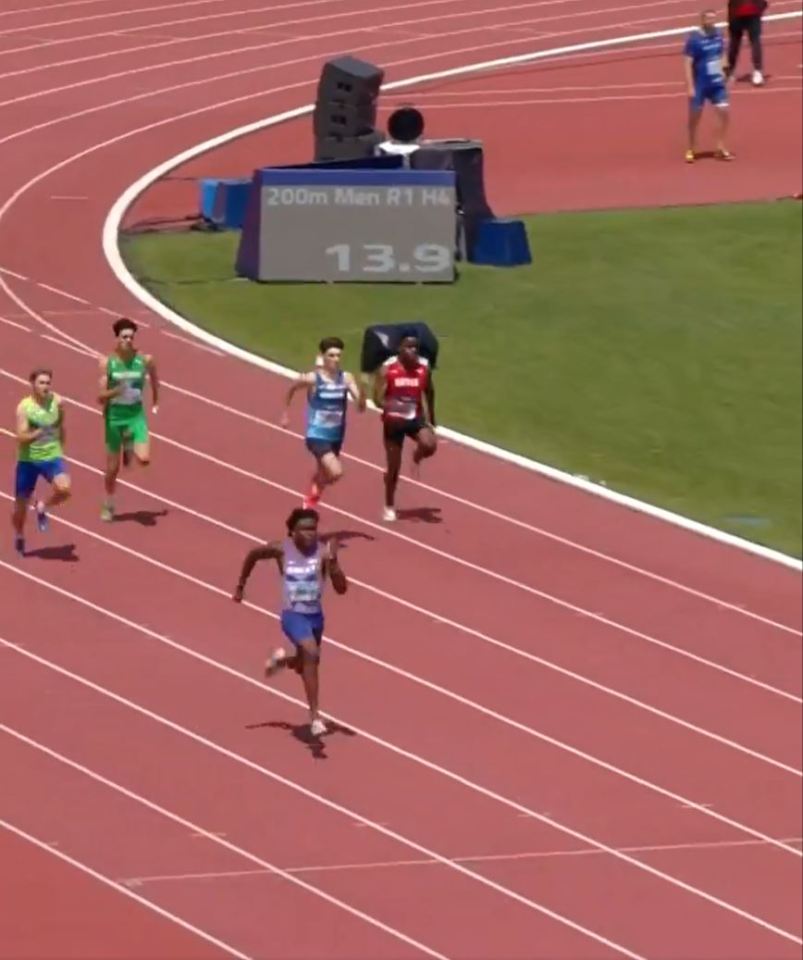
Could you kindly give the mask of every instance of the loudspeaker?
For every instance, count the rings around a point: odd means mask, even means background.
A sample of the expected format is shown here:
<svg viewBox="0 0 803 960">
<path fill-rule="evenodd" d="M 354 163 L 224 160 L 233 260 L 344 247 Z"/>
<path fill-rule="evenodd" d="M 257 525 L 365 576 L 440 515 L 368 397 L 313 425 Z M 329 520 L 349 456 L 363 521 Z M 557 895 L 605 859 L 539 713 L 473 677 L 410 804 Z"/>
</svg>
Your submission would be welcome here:
<svg viewBox="0 0 803 960">
<path fill-rule="evenodd" d="M 313 129 L 315 138 L 342 137 L 356 137 L 372 131 L 375 127 L 377 110 L 374 103 L 353 104 L 343 105 L 336 102 L 325 102 L 317 104 L 313 116 Z"/>
<path fill-rule="evenodd" d="M 437 338 L 428 326 L 421 321 L 395 324 L 378 324 L 367 327 L 364 332 L 361 354 L 361 373 L 372 374 L 390 357 L 396 354 L 403 332 L 412 329 L 419 338 L 419 353 L 429 361 L 431 369 L 436 369 L 439 346 Z"/>
<path fill-rule="evenodd" d="M 320 75 L 313 121 L 316 160 L 354 159 L 373 155 L 375 146 L 384 138 L 375 131 L 377 112 L 377 100 L 385 71 L 374 65 L 350 56 L 344 56 L 326 62 Z"/>
<path fill-rule="evenodd" d="M 327 61 L 324 65 L 319 80 L 316 99 L 318 103 L 338 103 L 342 105 L 356 105 L 376 102 L 385 72 L 377 66 L 350 56 L 344 56 Z"/>
<path fill-rule="evenodd" d="M 376 147 L 384 140 L 384 135 L 379 131 L 371 130 L 370 132 L 350 137 L 326 137 L 316 138 L 314 161 L 354 160 L 370 158 L 374 156 Z"/>
</svg>

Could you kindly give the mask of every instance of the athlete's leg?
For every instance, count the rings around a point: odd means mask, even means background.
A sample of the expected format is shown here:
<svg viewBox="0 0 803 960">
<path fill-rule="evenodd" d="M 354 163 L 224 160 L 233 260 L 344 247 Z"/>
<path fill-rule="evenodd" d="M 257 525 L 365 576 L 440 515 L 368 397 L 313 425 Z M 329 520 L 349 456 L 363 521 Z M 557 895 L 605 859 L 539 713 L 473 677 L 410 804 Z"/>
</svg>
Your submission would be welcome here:
<svg viewBox="0 0 803 960">
<path fill-rule="evenodd" d="M 114 498 L 121 461 L 122 439 L 122 426 L 106 423 L 106 461 L 104 473 L 104 483 L 105 497 L 101 512 L 101 519 L 107 522 L 113 520 L 114 510 Z"/>
<path fill-rule="evenodd" d="M 702 113 L 703 101 L 701 96 L 697 92 L 689 98 L 688 125 L 688 144 L 686 156 L 687 163 L 693 161 L 696 153 L 697 134 Z"/>
<path fill-rule="evenodd" d="M 12 513 L 12 525 L 15 535 L 15 550 L 22 554 L 25 548 L 24 539 L 24 527 L 29 503 L 34 491 L 39 474 L 39 467 L 35 464 L 21 461 L 17 463 L 15 477 L 15 492 Z"/>
<path fill-rule="evenodd" d="M 326 731 L 319 717 L 319 671 L 320 649 L 318 643 L 313 636 L 303 640 L 298 644 L 300 660 L 301 675 L 308 704 L 313 734 L 319 734 Z"/>
<path fill-rule="evenodd" d="M 737 64 L 745 27 L 744 19 L 740 17 L 731 20 L 728 27 L 729 39 L 727 63 L 727 75 L 731 77 Z"/>
<path fill-rule="evenodd" d="M 64 462 L 60 459 L 42 465 L 42 476 L 51 483 L 52 491 L 47 501 L 38 500 L 36 504 L 37 523 L 40 531 L 45 532 L 48 527 L 48 511 L 66 501 L 71 496 L 71 482 L 70 477 L 65 468 Z"/>
<path fill-rule="evenodd" d="M 720 159 L 732 159 L 732 155 L 728 149 L 726 143 L 726 138 L 729 126 L 730 114 L 727 93 L 723 89 L 713 100 L 715 111 L 717 118 L 717 154 Z"/>
<path fill-rule="evenodd" d="M 150 463 L 151 458 L 149 430 L 147 420 L 143 411 L 129 426 L 129 434 L 131 438 L 132 447 L 134 456 L 141 467 L 147 467 Z"/>
<path fill-rule="evenodd" d="M 434 455 L 437 449 L 437 439 L 433 430 L 429 426 L 424 426 L 418 432 L 415 437 L 416 445 L 413 455 L 413 464 L 416 469 L 421 461 Z"/>
<path fill-rule="evenodd" d="M 397 431 L 386 431 L 384 435 L 384 443 L 386 458 L 386 470 L 384 475 L 385 497 L 385 511 L 384 515 L 386 520 L 395 520 L 395 496 L 401 468 L 403 443 L 404 435 Z"/>
</svg>

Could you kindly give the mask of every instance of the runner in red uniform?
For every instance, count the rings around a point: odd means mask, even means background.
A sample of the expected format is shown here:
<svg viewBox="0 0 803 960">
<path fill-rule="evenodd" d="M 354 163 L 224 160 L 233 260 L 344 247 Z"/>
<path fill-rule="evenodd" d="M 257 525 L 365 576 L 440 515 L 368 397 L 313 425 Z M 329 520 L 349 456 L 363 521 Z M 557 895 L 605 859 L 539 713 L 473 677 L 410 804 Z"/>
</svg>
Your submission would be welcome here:
<svg viewBox="0 0 803 960">
<path fill-rule="evenodd" d="M 435 434 L 434 393 L 429 362 L 419 354 L 418 338 L 414 331 L 404 331 L 396 355 L 385 361 L 375 379 L 374 400 L 382 410 L 383 433 L 386 458 L 384 520 L 396 521 L 395 495 L 399 477 L 405 436 L 411 438 L 417 443 L 412 457 L 415 471 L 422 460 L 432 456 L 436 452 L 437 442 Z"/>
</svg>

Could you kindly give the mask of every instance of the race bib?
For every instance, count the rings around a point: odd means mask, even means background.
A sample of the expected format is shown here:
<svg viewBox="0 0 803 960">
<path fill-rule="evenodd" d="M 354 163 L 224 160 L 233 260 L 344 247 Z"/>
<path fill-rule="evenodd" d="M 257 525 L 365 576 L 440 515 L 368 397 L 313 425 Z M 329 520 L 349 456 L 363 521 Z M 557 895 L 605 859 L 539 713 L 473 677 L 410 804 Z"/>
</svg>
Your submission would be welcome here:
<svg viewBox="0 0 803 960">
<path fill-rule="evenodd" d="M 716 78 L 723 78 L 723 72 L 721 59 L 717 58 L 706 61 L 706 71 L 709 77 Z"/>
<path fill-rule="evenodd" d="M 293 583 L 288 588 L 288 595 L 292 603 L 298 603 L 309 604 L 316 603 L 320 598 L 319 588 L 317 583 L 302 583 Z"/>
<path fill-rule="evenodd" d="M 121 394 L 114 398 L 112 402 L 122 405 L 134 405 L 141 402 L 142 394 L 142 390 L 138 387 L 132 385 L 126 382 L 123 387 Z"/>
<path fill-rule="evenodd" d="M 339 427 L 343 421 L 343 411 L 338 409 L 317 409 L 314 414 L 314 423 L 319 426 L 326 427 Z"/>
<path fill-rule="evenodd" d="M 398 417 L 405 419 L 414 419 L 417 412 L 417 404 L 415 400 L 404 398 L 394 398 L 388 406 L 388 412 Z"/>
</svg>

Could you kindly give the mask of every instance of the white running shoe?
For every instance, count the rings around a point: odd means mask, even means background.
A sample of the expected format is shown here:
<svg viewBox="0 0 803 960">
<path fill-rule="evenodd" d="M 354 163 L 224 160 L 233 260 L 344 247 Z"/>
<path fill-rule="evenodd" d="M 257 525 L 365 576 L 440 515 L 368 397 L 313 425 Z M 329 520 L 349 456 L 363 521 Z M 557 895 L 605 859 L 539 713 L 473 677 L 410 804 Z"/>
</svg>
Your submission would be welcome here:
<svg viewBox="0 0 803 960">
<path fill-rule="evenodd" d="M 284 666 L 287 655 L 285 650 L 281 648 L 277 648 L 265 664 L 265 673 L 266 677 L 271 677 L 277 673 L 279 669 Z"/>
<path fill-rule="evenodd" d="M 317 718 L 311 722 L 311 731 L 312 735 L 318 737 L 324 735 L 327 731 L 326 723 L 319 718 Z"/>
<path fill-rule="evenodd" d="M 764 84 L 764 78 L 762 72 L 758 70 L 754 70 L 752 74 L 752 84 L 755 86 L 760 86 Z"/>
<path fill-rule="evenodd" d="M 393 522 L 397 520 L 397 515 L 395 509 L 387 506 L 383 507 L 383 520 L 386 522 Z"/>
</svg>

